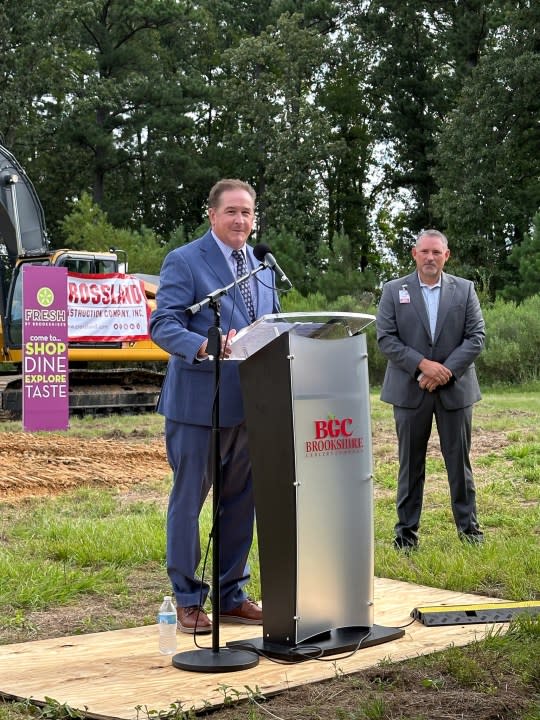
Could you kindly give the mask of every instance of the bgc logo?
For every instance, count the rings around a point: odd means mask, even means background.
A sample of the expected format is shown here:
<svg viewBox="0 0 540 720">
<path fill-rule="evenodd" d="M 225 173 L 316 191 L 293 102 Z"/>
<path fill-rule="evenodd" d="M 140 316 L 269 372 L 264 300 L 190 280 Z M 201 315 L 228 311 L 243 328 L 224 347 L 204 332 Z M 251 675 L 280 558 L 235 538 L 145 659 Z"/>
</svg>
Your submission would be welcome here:
<svg viewBox="0 0 540 720">
<path fill-rule="evenodd" d="M 352 425 L 353 421 L 352 418 L 339 419 L 332 417 L 327 420 L 315 420 L 315 439 L 323 439 L 329 437 L 333 438 L 342 437 L 349 437 L 353 434 L 349 429 Z"/>
<path fill-rule="evenodd" d="M 305 452 L 307 456 L 349 453 L 358 453 L 363 451 L 364 447 L 364 437 L 354 435 L 354 428 L 355 424 L 353 418 L 338 418 L 333 415 L 329 415 L 327 419 L 320 419 L 314 420 L 314 430 L 313 439 L 305 441 Z"/>
</svg>

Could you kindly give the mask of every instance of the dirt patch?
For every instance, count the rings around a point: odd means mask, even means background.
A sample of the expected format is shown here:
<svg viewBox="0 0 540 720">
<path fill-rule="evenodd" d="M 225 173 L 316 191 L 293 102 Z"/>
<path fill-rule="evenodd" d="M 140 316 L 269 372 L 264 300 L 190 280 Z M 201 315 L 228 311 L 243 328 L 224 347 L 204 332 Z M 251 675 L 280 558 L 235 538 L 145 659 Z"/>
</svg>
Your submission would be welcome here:
<svg viewBox="0 0 540 720">
<path fill-rule="evenodd" d="M 344 676 L 325 682 L 293 688 L 282 694 L 260 704 L 261 715 L 250 713 L 248 708 L 234 707 L 226 708 L 209 716 L 213 720 L 238 720 L 251 717 L 281 720 L 317 720 L 340 718 L 347 720 L 367 720 L 376 718 L 382 720 L 460 720 L 473 718 L 477 720 L 507 720 L 523 718 L 525 709 L 530 707 L 530 699 L 519 678 L 511 674 L 481 678 L 480 682 L 464 689 L 451 673 L 442 668 L 435 668 L 435 679 L 428 677 L 425 670 L 408 664 L 397 664 L 388 668 L 374 668 L 355 675 Z M 490 663 L 489 654 L 471 648 L 462 655 L 465 660 L 468 656 L 473 663 Z"/>
<path fill-rule="evenodd" d="M 104 439 L 85 439 L 58 433 L 44 434 L 29 434 L 13 432 L 0 432 L 0 497 L 4 500 L 10 500 L 61 493 L 83 486 L 113 487 L 123 489 L 138 483 L 161 479 L 170 472 L 166 457 L 163 438 L 126 437 L 117 432 Z"/>
<path fill-rule="evenodd" d="M 143 431 L 135 430 L 127 435 L 117 428 L 99 439 L 93 438 L 87 439 L 59 433 L 38 434 L 0 431 L 0 498 L 11 501 L 36 496 L 52 495 L 82 487 L 112 487 L 124 490 L 141 483 L 161 479 L 170 473 L 163 437 L 147 437 Z M 397 461 L 397 446 L 394 432 L 373 427 L 373 452 L 375 463 Z M 472 459 L 509 445 L 505 432 L 476 432 L 473 439 Z M 428 445 L 428 457 L 440 457 L 438 437 L 435 430 Z"/>
</svg>

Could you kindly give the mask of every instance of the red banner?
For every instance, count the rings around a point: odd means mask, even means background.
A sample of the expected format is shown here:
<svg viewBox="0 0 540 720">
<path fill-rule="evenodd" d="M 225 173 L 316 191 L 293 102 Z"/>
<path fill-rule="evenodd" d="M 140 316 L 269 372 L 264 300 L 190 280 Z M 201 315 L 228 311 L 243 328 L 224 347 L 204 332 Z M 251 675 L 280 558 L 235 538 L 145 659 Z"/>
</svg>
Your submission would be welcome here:
<svg viewBox="0 0 540 720">
<path fill-rule="evenodd" d="M 145 292 L 143 281 L 135 277 L 118 273 L 105 275 L 70 273 L 68 277 L 68 326 L 69 340 L 73 342 L 82 341 L 132 341 L 149 339 L 148 327 L 150 311 Z"/>
</svg>

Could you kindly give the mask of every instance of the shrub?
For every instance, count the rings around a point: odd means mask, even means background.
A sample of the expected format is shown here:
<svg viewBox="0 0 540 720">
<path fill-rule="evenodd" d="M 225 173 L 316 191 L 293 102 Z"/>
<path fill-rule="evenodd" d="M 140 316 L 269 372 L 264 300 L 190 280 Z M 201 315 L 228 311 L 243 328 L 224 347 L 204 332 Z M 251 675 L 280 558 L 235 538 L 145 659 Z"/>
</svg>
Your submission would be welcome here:
<svg viewBox="0 0 540 720">
<path fill-rule="evenodd" d="M 322 293 L 309 294 L 306 298 L 296 291 L 292 290 L 281 298 L 282 312 L 306 312 L 329 311 L 352 312 L 375 315 L 377 309 L 369 302 L 373 300 L 369 293 L 361 301 L 349 295 L 342 296 L 333 301 L 329 301 Z M 378 348 L 376 340 L 375 324 L 373 323 L 366 328 L 366 335 L 369 364 L 369 375 L 371 385 L 381 385 L 386 365 L 386 360 Z"/>
<path fill-rule="evenodd" d="M 486 339 L 485 346 L 476 363 L 481 384 L 493 385 L 499 383 L 509 384 L 536 381 L 540 376 L 540 294 L 526 299 L 519 305 L 499 299 L 491 306 L 484 309 L 484 316 L 486 324 Z"/>
<path fill-rule="evenodd" d="M 485 386 L 534 382 L 540 379 L 540 294 L 526 299 L 519 305 L 499 298 L 493 305 L 484 307 L 483 312 L 486 324 L 486 337 L 485 348 L 476 361 L 480 383 Z M 350 296 L 343 296 L 331 302 L 321 293 L 310 294 L 306 298 L 294 290 L 282 297 L 282 308 L 284 312 L 312 312 L 328 310 L 376 314 L 376 308 Z M 369 362 L 370 383 L 377 386 L 383 382 L 386 360 L 377 347 L 375 325 L 371 324 L 366 330 Z"/>
</svg>

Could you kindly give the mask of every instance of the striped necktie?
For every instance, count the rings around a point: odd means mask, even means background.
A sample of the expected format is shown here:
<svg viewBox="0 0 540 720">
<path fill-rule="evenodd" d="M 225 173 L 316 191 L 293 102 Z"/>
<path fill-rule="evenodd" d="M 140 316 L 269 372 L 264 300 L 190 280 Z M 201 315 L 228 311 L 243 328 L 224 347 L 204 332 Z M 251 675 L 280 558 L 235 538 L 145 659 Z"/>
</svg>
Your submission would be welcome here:
<svg viewBox="0 0 540 720">
<path fill-rule="evenodd" d="M 248 311 L 251 322 L 255 321 L 255 310 L 252 295 L 248 278 L 246 280 L 238 285 Z M 233 250 L 232 255 L 236 262 L 236 272 L 237 278 L 244 276 L 247 272 L 247 267 L 243 252 L 239 250 Z"/>
</svg>

